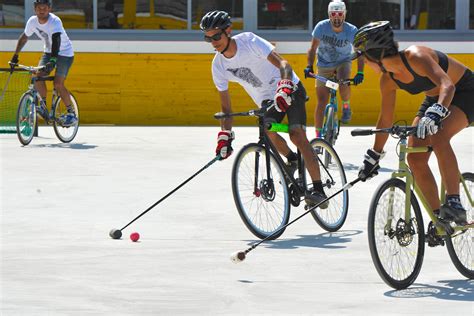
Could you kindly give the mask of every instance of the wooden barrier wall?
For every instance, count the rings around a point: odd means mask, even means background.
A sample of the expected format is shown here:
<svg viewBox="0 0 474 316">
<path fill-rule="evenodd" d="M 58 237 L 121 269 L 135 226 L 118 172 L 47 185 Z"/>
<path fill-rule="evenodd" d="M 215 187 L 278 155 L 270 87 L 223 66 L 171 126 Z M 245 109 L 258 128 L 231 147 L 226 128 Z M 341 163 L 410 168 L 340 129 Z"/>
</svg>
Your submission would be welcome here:
<svg viewBox="0 0 474 316">
<path fill-rule="evenodd" d="M 67 87 L 73 92 L 79 102 L 81 113 L 81 124 L 150 125 L 218 125 L 212 115 L 220 110 L 219 98 L 211 76 L 211 68 L 212 54 L 145 54 L 123 53 L 90 53 L 78 52 L 66 83 Z M 351 125 L 371 125 L 375 123 L 380 106 L 380 94 L 378 88 L 378 76 L 367 66 L 365 72 L 365 80 L 362 85 L 352 88 L 351 104 L 353 109 L 353 117 Z M 307 103 L 308 125 L 313 125 L 312 116 L 316 102 L 314 80 L 304 79 L 303 70 L 306 65 L 306 54 L 286 54 L 284 56 L 302 79 L 311 100 Z M 422 95 L 412 96 L 402 90 L 397 93 L 397 103 L 396 120 L 406 120 L 410 123 L 423 99 Z M 230 91 L 234 111 L 244 111 L 254 107 L 253 102 L 239 85 L 231 84 Z M 20 63 L 36 65 L 40 57 L 40 53 L 25 52 L 20 55 Z M 473 54 L 455 54 L 454 57 L 473 69 L 474 59 Z M 254 125 L 256 120 L 245 118 L 238 118 L 235 125 Z M 11 53 L 1 53 L 0 64 L 6 65 Z M 353 62 L 353 73 L 356 73 L 356 63 Z"/>
</svg>

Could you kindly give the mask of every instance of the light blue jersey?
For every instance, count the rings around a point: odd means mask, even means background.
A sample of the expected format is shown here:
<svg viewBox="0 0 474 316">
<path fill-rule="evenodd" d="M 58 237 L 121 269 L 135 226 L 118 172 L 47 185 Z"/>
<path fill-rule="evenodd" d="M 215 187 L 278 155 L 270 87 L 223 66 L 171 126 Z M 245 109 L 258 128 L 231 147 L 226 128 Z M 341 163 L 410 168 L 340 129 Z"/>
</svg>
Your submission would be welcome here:
<svg viewBox="0 0 474 316">
<path fill-rule="evenodd" d="M 353 25 L 347 22 L 343 22 L 343 29 L 339 34 L 333 31 L 331 23 L 329 19 L 327 19 L 319 22 L 315 27 L 312 33 L 312 36 L 320 41 L 317 51 L 317 67 L 334 67 L 345 62 L 351 61 L 352 45 L 357 28 Z"/>
</svg>

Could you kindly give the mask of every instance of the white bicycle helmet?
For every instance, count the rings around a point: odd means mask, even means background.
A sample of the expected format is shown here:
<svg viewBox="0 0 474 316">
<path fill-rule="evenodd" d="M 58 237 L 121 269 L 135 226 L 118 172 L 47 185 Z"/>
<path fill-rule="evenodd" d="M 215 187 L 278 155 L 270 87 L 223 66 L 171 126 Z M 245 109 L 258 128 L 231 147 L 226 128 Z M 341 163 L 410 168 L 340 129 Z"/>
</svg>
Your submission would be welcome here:
<svg viewBox="0 0 474 316">
<path fill-rule="evenodd" d="M 332 12 L 342 12 L 346 13 L 346 7 L 344 2 L 340 0 L 334 0 L 330 2 L 328 6 L 328 14 L 330 14 Z"/>
</svg>

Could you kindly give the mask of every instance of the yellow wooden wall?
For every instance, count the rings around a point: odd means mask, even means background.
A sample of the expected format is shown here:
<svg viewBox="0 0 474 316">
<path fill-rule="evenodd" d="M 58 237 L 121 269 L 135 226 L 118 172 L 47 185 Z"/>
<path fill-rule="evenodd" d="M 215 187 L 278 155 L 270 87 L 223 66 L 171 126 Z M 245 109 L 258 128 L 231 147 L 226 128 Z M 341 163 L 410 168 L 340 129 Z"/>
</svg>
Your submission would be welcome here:
<svg viewBox="0 0 474 316">
<path fill-rule="evenodd" d="M 209 54 L 146 54 L 94 53 L 76 53 L 75 60 L 66 83 L 67 87 L 72 91 L 78 100 L 81 112 L 81 124 L 151 125 L 217 125 L 212 115 L 220 110 L 219 97 L 211 78 L 211 63 L 213 56 Z M 352 88 L 351 104 L 353 109 L 352 125 L 365 125 L 374 124 L 378 115 L 380 99 L 377 75 L 367 66 L 364 84 Z M 285 55 L 303 81 L 311 100 L 307 103 L 308 125 L 313 125 L 312 115 L 316 102 L 314 80 L 304 79 L 302 73 L 306 63 L 306 56 L 303 54 Z M 398 91 L 396 120 L 404 119 L 411 122 L 423 98 L 422 95 L 412 96 L 405 92 Z M 240 86 L 231 83 L 230 90 L 234 111 L 244 111 L 254 107 L 253 103 Z M 23 64 L 36 64 L 40 57 L 40 53 L 22 53 L 19 60 Z M 458 54 L 453 56 L 473 69 L 474 63 L 474 55 Z M 247 118 L 238 118 L 235 123 L 239 125 L 254 125 L 256 120 Z M 11 55 L 3 52 L 0 56 L 0 64 L 6 65 Z M 357 65 L 353 63 L 353 74 Z"/>
</svg>

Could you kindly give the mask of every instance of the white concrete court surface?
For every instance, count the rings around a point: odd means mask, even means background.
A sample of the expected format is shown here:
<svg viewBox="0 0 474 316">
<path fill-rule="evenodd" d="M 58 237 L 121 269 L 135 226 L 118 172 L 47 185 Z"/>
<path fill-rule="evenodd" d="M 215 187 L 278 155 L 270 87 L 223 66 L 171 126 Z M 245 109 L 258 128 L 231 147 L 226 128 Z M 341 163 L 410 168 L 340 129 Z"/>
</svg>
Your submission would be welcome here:
<svg viewBox="0 0 474 316">
<path fill-rule="evenodd" d="M 110 228 L 120 228 L 213 159 L 217 127 L 91 127 L 83 126 L 72 144 L 61 144 L 55 137 L 51 127 L 41 127 L 39 136 L 28 147 L 21 147 L 15 135 L 0 135 L 1 182 L 0 315 L 180 315 L 256 314 L 277 315 L 474 315 L 474 281 L 465 279 L 452 265 L 445 247 L 426 248 L 423 267 L 414 285 L 404 291 L 394 291 L 380 279 L 370 257 L 366 233 L 368 206 L 374 191 L 396 165 L 395 140 L 389 140 L 381 174 L 368 182 L 356 184 L 350 191 L 350 208 L 347 220 L 340 232 L 325 233 L 309 215 L 290 226 L 279 240 L 263 244 L 251 252 L 243 263 L 235 265 L 228 258 L 232 252 L 246 249 L 256 239 L 244 226 L 234 206 L 230 178 L 234 155 L 226 161 L 217 162 L 125 230 L 122 240 L 112 240 L 108 235 Z M 351 128 L 343 127 L 336 148 L 345 166 L 348 180 L 354 179 L 366 149 L 372 144 L 372 137 L 350 137 Z M 453 141 L 462 171 L 474 171 L 473 154 L 474 128 L 463 130 Z M 257 128 L 236 127 L 235 151 L 257 138 Z M 141 234 L 140 242 L 132 243 L 128 237 L 134 230 Z M 292 219 L 302 213 L 304 208 L 292 208 Z M 432 164 L 437 171 L 436 160 L 433 155 Z"/>
</svg>

